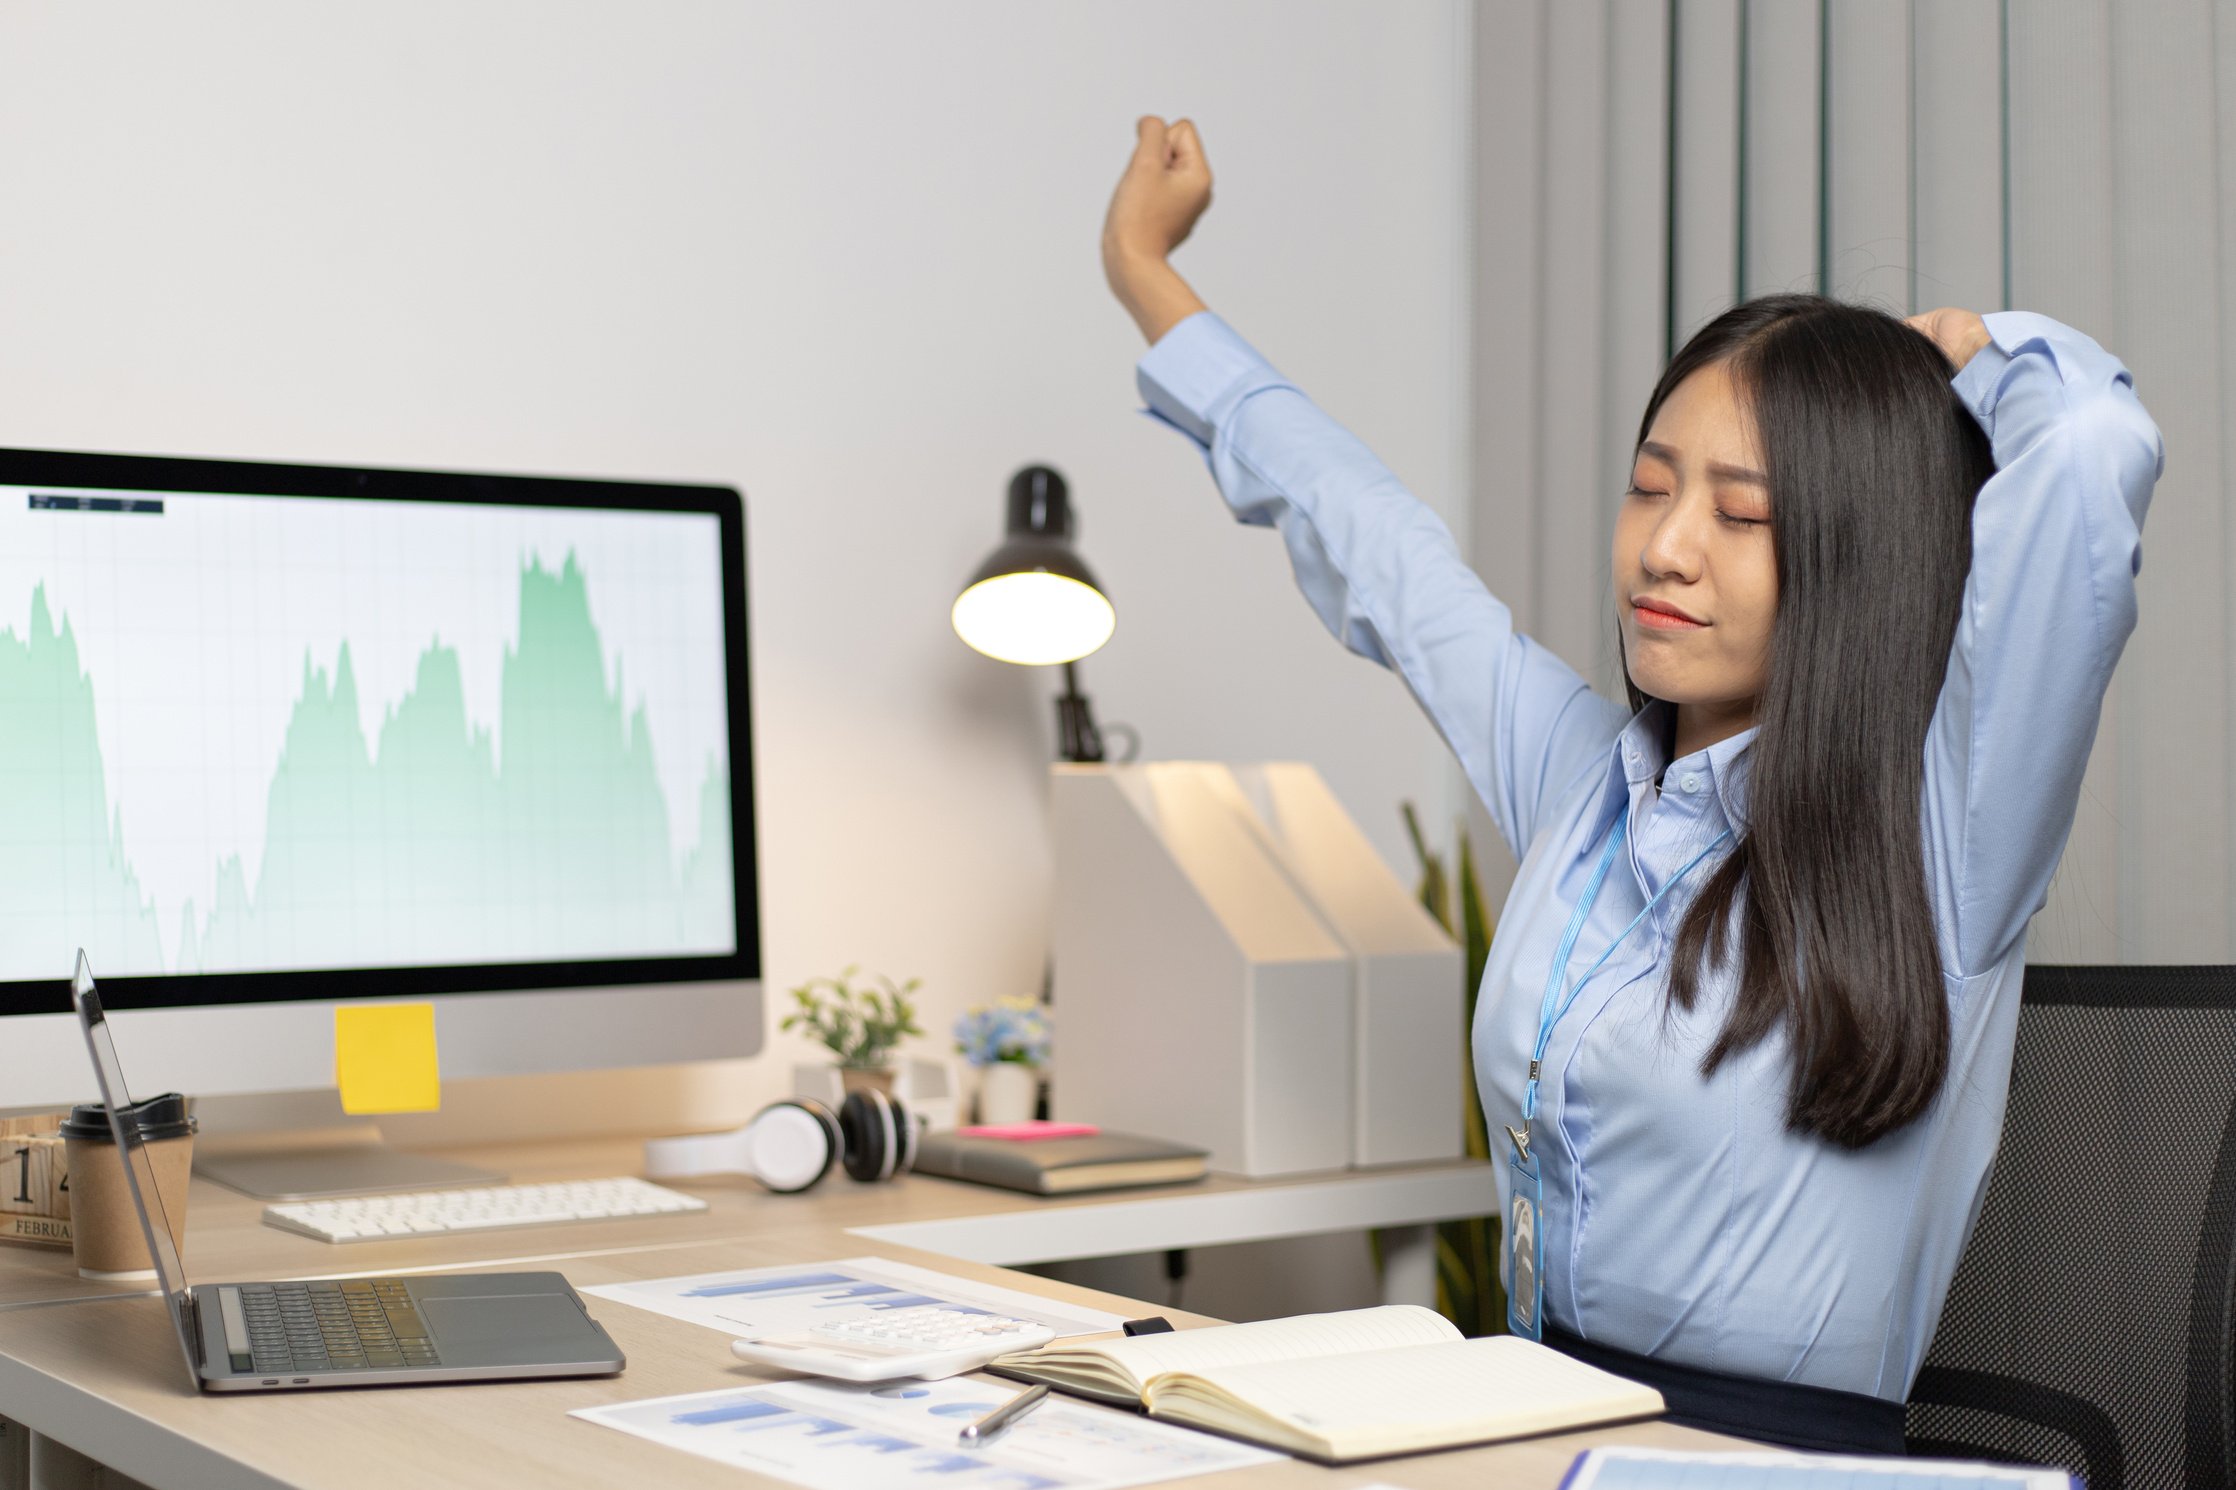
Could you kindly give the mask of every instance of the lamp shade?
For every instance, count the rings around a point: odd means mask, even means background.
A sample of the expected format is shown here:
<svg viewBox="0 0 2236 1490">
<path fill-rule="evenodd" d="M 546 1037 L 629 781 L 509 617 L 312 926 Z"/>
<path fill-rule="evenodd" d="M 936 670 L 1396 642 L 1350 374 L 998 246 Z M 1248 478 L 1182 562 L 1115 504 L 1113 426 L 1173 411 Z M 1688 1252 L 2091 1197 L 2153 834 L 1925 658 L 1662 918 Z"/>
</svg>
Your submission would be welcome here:
<svg viewBox="0 0 2236 1490">
<path fill-rule="evenodd" d="M 1115 631 L 1115 609 L 1071 545 L 1073 522 L 1065 480 L 1050 467 L 1034 466 L 1021 470 L 1010 480 L 1006 539 L 978 569 L 953 605 L 950 618 L 958 635 L 974 649 L 1002 661 L 1034 666 L 1072 662 L 1099 649 Z"/>
</svg>

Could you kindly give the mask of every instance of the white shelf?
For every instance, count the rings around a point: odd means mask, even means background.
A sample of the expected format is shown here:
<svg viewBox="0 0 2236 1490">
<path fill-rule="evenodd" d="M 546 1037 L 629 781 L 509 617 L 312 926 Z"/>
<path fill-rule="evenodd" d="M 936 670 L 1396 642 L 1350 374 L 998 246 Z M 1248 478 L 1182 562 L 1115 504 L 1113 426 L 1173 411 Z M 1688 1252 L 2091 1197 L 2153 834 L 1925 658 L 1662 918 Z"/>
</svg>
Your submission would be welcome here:
<svg viewBox="0 0 2236 1490">
<path fill-rule="evenodd" d="M 1498 1208 L 1493 1165 L 1465 1162 L 1434 1167 L 1355 1171 L 1312 1181 L 1080 1202 L 988 1215 L 851 1228 L 849 1235 L 927 1250 L 964 1260 L 1005 1265 L 1166 1250 L 1376 1228 L 1416 1226 L 1495 1213 Z"/>
</svg>

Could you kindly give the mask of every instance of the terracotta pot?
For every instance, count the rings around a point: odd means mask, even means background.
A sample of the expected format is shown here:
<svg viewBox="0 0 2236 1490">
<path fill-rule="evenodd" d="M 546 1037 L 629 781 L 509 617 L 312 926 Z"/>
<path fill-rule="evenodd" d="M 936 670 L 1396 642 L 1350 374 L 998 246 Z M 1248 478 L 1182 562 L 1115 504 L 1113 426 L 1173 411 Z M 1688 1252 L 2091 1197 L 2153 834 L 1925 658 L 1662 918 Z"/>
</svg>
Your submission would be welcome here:
<svg viewBox="0 0 2236 1490">
<path fill-rule="evenodd" d="M 890 1097 L 893 1092 L 895 1073 L 892 1067 L 862 1068 L 840 1066 L 843 1090 L 848 1093 L 866 1089 L 875 1089 Z"/>
</svg>

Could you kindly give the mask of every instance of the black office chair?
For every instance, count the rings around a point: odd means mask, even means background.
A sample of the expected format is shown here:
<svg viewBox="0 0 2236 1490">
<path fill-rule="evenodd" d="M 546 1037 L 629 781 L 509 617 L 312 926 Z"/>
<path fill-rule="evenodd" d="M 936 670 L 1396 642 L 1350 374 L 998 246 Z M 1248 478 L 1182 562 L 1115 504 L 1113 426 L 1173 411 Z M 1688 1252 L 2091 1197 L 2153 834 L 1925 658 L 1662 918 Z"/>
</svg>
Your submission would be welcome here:
<svg viewBox="0 0 2236 1490">
<path fill-rule="evenodd" d="M 1911 1453 L 2054 1464 L 2084 1476 L 2091 1490 L 2236 1486 L 2236 967 L 2028 967 L 2001 1148 L 1980 1217 L 1907 1408 Z"/>
</svg>

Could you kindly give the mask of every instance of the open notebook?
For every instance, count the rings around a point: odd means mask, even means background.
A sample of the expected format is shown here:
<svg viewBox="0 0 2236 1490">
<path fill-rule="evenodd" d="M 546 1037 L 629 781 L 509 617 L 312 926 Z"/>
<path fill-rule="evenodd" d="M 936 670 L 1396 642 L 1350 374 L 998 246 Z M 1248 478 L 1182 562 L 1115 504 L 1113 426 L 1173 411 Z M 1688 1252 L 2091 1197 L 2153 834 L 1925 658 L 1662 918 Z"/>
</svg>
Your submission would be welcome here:
<svg viewBox="0 0 2236 1490">
<path fill-rule="evenodd" d="M 1075 1337 L 997 1359 L 993 1370 L 1321 1461 L 1335 1463 L 1484 1442 L 1657 1415 L 1665 1409 L 1659 1393 L 1522 1338 L 1503 1336 L 1467 1340 L 1442 1316 L 1419 1306 L 1390 1306 L 1132 1337 Z"/>
</svg>

